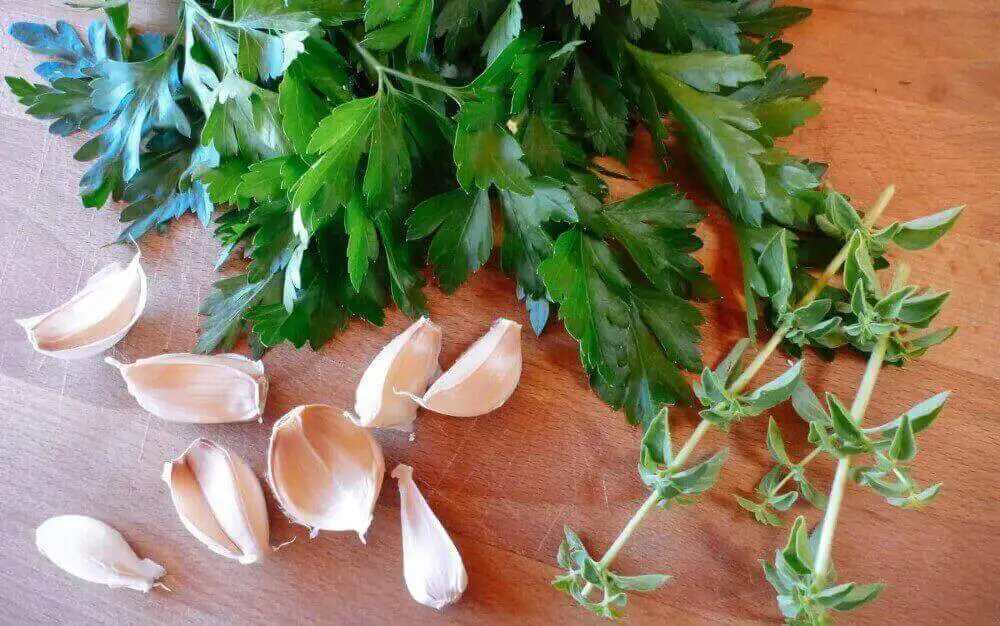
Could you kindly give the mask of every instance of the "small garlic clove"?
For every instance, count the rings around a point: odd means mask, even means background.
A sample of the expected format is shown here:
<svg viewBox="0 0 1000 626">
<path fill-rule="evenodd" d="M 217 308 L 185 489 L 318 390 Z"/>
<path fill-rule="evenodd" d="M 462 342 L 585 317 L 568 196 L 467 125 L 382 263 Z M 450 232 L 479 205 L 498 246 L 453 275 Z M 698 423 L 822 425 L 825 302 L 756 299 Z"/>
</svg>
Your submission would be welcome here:
<svg viewBox="0 0 1000 626">
<path fill-rule="evenodd" d="M 168 485 L 174 506 L 183 524 L 188 531 L 217 554 L 248 564 L 258 562 L 270 553 L 267 506 L 260 483 L 244 460 L 210 440 L 198 439 L 192 443 L 182 455 L 164 466 L 163 479 Z"/>
<path fill-rule="evenodd" d="M 469 347 L 448 370 L 438 377 L 421 398 L 411 393 L 406 395 L 425 408 L 441 414 L 457 417 L 472 417 L 486 414 L 502 406 L 514 391 L 519 381 L 522 367 L 520 324 L 506 319 L 498 319 L 489 331 Z"/>
<path fill-rule="evenodd" d="M 468 578 L 461 556 L 449 535 L 426 501 L 413 480 L 413 467 L 401 464 L 393 470 L 392 477 L 397 478 L 401 501 L 401 517 L 403 548 L 404 578 L 411 596 L 419 603 L 439 610 L 457 601 L 466 589 Z"/>
<path fill-rule="evenodd" d="M 357 425 L 365 427 L 394 428 L 410 432 L 419 405 L 411 398 L 398 392 L 423 394 L 430 381 L 439 371 L 438 359 L 441 347 L 441 329 L 426 317 L 422 317 L 390 342 L 374 359 L 364 373 L 357 387 L 353 419 Z"/>
<path fill-rule="evenodd" d="M 204 424 L 253 421 L 261 419 L 267 392 L 267 384 L 263 363 L 235 354 L 209 355 L 185 354 L 165 354 L 138 360 L 132 364 L 123 364 L 108 356 L 105 361 L 119 369 L 127 385 L 129 392 L 143 409 L 167 421 Z"/>
<path fill-rule="evenodd" d="M 297 406 L 274 424 L 268 451 L 268 481 L 279 504 L 292 520 L 312 529 L 313 533 L 320 530 L 357 532 L 362 541 L 372 520 L 375 503 L 382 485 L 384 470 L 384 460 L 380 446 L 368 430 L 357 426 L 341 411 L 325 405 Z"/>
<path fill-rule="evenodd" d="M 62 305 L 48 312 L 29 318 L 16 320 L 25 330 L 30 343 L 39 353 L 66 360 L 87 358 L 101 353 L 117 344 L 128 332 L 141 316 L 147 300 L 147 279 L 140 263 L 140 254 L 138 250 L 128 265 L 113 263 L 101 269 L 88 280 L 83 289 Z"/>
<path fill-rule="evenodd" d="M 164 568 L 151 560 L 139 558 L 118 531 L 101 521 L 90 517 L 78 515 L 63 515 L 49 518 L 36 529 L 36 545 L 39 551 L 57 566 L 73 576 L 92 582 L 104 584 L 113 588 L 126 587 L 147 593 L 165 573 Z"/>
</svg>

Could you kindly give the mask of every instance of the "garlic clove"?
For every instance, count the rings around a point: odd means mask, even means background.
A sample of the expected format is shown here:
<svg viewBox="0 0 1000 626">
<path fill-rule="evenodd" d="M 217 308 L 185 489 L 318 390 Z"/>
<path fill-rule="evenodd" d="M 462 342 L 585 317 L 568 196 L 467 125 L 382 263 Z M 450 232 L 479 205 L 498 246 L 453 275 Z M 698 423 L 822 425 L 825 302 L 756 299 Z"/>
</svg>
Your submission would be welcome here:
<svg viewBox="0 0 1000 626">
<path fill-rule="evenodd" d="M 423 394 L 431 379 L 440 371 L 438 360 L 441 347 L 441 329 L 427 318 L 423 317 L 402 333 L 395 337 L 374 359 L 364 373 L 357 387 L 354 413 L 351 417 L 356 424 L 365 427 L 395 428 L 406 431 L 412 430 L 412 424 L 416 417 L 418 405 L 412 398 L 397 392 Z"/>
<path fill-rule="evenodd" d="M 267 384 L 263 363 L 235 354 L 209 355 L 185 354 L 166 354 L 138 360 L 132 364 L 123 364 L 108 356 L 105 361 L 119 369 L 131 394 L 142 408 L 167 421 L 204 424 L 253 421 L 261 419 L 267 392 Z"/>
<path fill-rule="evenodd" d="M 468 578 L 461 556 L 449 535 L 426 501 L 413 480 L 413 468 L 402 464 L 393 469 L 392 477 L 397 479 L 401 502 L 401 517 L 403 548 L 404 578 L 411 596 L 419 603 L 439 610 L 457 601 L 466 589 Z"/>
<path fill-rule="evenodd" d="M 357 426 L 341 411 L 325 405 L 297 406 L 274 424 L 268 451 L 268 481 L 279 504 L 293 521 L 311 528 L 314 534 L 320 530 L 357 532 L 362 541 L 372 520 L 375 503 L 382 485 L 384 470 L 384 460 L 380 446 L 368 430 Z"/>
<path fill-rule="evenodd" d="M 126 587 L 147 593 L 165 573 L 164 568 L 151 560 L 139 558 L 118 531 L 101 521 L 90 517 L 78 515 L 63 515 L 47 519 L 36 529 L 36 545 L 39 551 L 57 566 L 72 575 L 87 581 L 104 584 L 113 588 Z"/>
<path fill-rule="evenodd" d="M 411 394 L 405 394 L 422 406 L 437 413 L 458 417 L 474 417 L 490 412 L 502 406 L 514 391 L 519 381 L 522 367 L 521 346 L 521 325 L 508 319 L 498 319 L 489 331 L 469 347 L 448 370 L 438 377 L 421 398 Z"/>
<path fill-rule="evenodd" d="M 98 271 L 88 280 L 83 289 L 62 305 L 45 313 L 29 318 L 16 320 L 25 330 L 30 343 L 39 353 L 66 360 L 87 358 L 98 354 L 112 347 L 126 335 L 142 314 L 147 300 L 147 279 L 140 263 L 139 251 L 124 268 L 120 263 L 112 263 Z"/>
<path fill-rule="evenodd" d="M 163 479 L 168 485 L 174 506 L 185 528 L 214 552 L 245 564 L 258 562 L 270 553 L 268 516 L 266 503 L 261 485 L 245 461 L 212 441 L 199 438 L 191 444 L 182 455 L 164 466 Z"/>
</svg>

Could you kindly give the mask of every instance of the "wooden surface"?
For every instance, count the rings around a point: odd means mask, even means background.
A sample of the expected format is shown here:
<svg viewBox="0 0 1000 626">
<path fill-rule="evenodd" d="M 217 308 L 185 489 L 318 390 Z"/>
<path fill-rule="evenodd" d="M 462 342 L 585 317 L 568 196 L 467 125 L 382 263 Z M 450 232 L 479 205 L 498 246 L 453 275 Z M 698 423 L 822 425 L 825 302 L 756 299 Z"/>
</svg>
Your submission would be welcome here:
<svg viewBox="0 0 1000 626">
<path fill-rule="evenodd" d="M 278 348 L 264 358 L 273 385 L 264 424 L 199 427 L 162 423 L 136 407 L 115 371 L 96 360 L 66 363 L 36 355 L 12 319 L 45 310 L 71 295 L 100 265 L 129 255 L 123 248 L 102 248 L 118 231 L 115 212 L 82 210 L 75 190 L 82 167 L 70 158 L 82 138 L 62 139 L 45 134 L 45 124 L 28 119 L 5 89 L 0 110 L 0 623 L 351 623 L 572 624 L 589 620 L 566 598 L 548 588 L 563 523 L 576 527 L 592 550 L 601 554 L 646 494 L 634 473 L 639 432 L 601 404 L 586 386 L 574 343 L 556 323 L 542 338 L 524 335 L 524 376 L 514 397 L 496 413 L 472 420 L 422 415 L 415 439 L 379 432 L 389 466 L 411 463 L 427 498 L 456 539 L 471 576 L 463 601 L 439 614 L 411 602 L 402 580 L 397 490 L 387 478 L 366 546 L 350 534 L 325 533 L 311 541 L 272 508 L 273 542 L 300 538 L 260 567 L 241 566 L 212 554 L 182 529 L 159 477 L 162 463 L 205 435 L 242 454 L 259 474 L 264 466 L 267 434 L 274 420 L 296 404 L 318 402 L 347 406 L 366 362 L 407 322 L 395 312 L 381 330 L 358 322 L 319 353 Z M 922 514 L 895 509 L 870 492 L 851 486 L 834 548 L 843 579 L 888 583 L 881 600 L 843 621 L 861 624 L 994 624 L 1000 621 L 998 467 L 1000 320 L 995 298 L 1000 287 L 1000 8 L 994 0 L 898 0 L 877 2 L 809 1 L 816 15 L 793 32 L 791 66 L 832 79 L 819 97 L 826 110 L 789 144 L 804 155 L 832 163 L 831 179 L 864 205 L 891 181 L 900 188 L 889 214 L 900 219 L 965 202 L 970 208 L 943 246 L 912 258 L 915 279 L 955 291 L 942 320 L 962 327 L 956 338 L 906 370 L 888 369 L 881 379 L 869 415 L 887 417 L 943 388 L 955 392 L 945 417 L 921 439 L 917 476 L 946 485 L 938 501 Z M 651 516 L 620 556 L 617 567 L 670 572 L 675 582 L 628 604 L 632 624 L 776 623 L 777 608 L 756 559 L 771 557 L 786 531 L 757 526 L 733 504 L 732 494 L 749 492 L 768 465 L 762 420 L 740 424 L 729 437 L 731 457 L 717 487 L 696 506 Z M 126 360 L 192 348 L 198 330 L 197 306 L 215 277 L 210 268 L 218 249 L 208 232 L 187 219 L 164 236 L 142 242 L 151 291 L 145 315 L 113 355 Z M 172 593 L 115 591 L 71 579 L 35 552 L 33 530 L 47 516 L 73 512 L 100 517 L 120 529 L 139 553 L 165 565 Z M 445 329 L 444 364 L 502 315 L 526 322 L 508 280 L 490 266 L 450 299 L 431 289 L 431 315 Z M 727 297 L 706 310 L 705 353 L 711 363 L 742 334 L 738 261 L 728 227 L 716 207 L 695 196 L 713 215 L 699 231 L 707 242 L 701 257 Z M 27 75 L 36 61 L 5 34 L 11 21 L 65 18 L 80 26 L 91 18 L 54 0 L 2 0 L 2 73 Z M 862 361 L 847 355 L 832 365 L 810 358 L 807 368 L 811 383 L 849 397 L 861 373 Z M 640 184 L 617 186 L 614 193 L 625 196 L 658 178 L 645 138 L 639 136 L 631 167 Z M 174 2 L 140 3 L 132 13 L 142 26 L 161 29 L 173 23 Z M 784 409 L 777 414 L 793 440 L 793 457 L 803 454 L 804 428 Z M 674 412 L 676 435 L 685 436 L 696 421 L 692 412 Z M 723 433 L 709 435 L 704 451 L 723 445 Z M 828 462 L 815 469 L 825 487 L 831 472 Z"/>
</svg>

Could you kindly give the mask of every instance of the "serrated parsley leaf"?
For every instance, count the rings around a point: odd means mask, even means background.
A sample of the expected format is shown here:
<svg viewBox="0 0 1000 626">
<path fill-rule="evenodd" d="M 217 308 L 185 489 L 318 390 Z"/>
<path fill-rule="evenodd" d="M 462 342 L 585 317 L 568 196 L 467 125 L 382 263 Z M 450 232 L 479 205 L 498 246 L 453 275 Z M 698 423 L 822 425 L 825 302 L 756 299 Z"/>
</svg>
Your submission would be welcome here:
<svg viewBox="0 0 1000 626">
<path fill-rule="evenodd" d="M 481 189 L 470 194 L 459 189 L 432 197 L 417 205 L 407 223 L 408 231 L 407 238 L 411 240 L 422 239 L 434 235 L 428 250 L 428 260 L 435 266 L 435 273 L 446 293 L 451 293 L 466 280 L 469 271 L 475 272 L 488 260 L 493 244 L 492 222 L 488 194 Z"/>
<path fill-rule="evenodd" d="M 376 117 L 372 128 L 368 160 L 363 182 L 364 196 L 370 204 L 378 206 L 388 203 L 397 188 L 407 188 L 411 182 L 412 172 L 404 125 L 404 113 L 396 98 L 384 91 L 379 97 Z"/>
<path fill-rule="evenodd" d="M 213 149 L 197 146 L 192 142 L 186 142 L 163 151 L 150 150 L 142 156 L 142 170 L 125 185 L 122 199 L 129 203 L 120 214 L 120 221 L 130 223 L 117 238 L 119 242 L 139 238 L 151 229 L 163 230 L 175 218 L 188 213 L 194 214 L 205 226 L 209 224 L 214 207 L 205 186 L 199 179 L 200 175 L 218 165 L 219 156 Z"/>
<path fill-rule="evenodd" d="M 360 292 L 370 265 L 378 258 L 379 250 L 379 244 L 374 223 L 368 214 L 368 210 L 361 196 L 357 194 L 346 205 L 344 215 L 344 227 L 348 237 L 347 254 L 347 266 L 350 282 L 355 292 Z"/>
<path fill-rule="evenodd" d="M 86 44 L 67 21 L 57 21 L 55 30 L 44 24 L 25 22 L 17 22 L 11 25 L 9 33 L 34 53 L 58 59 L 44 62 L 35 68 L 35 72 L 51 83 L 60 78 L 88 78 L 99 65 L 107 59 L 121 61 L 122 57 L 119 43 L 104 23 L 94 21 L 88 29 Z"/>
<path fill-rule="evenodd" d="M 203 145 L 212 145 L 224 156 L 239 154 L 251 160 L 266 159 L 287 153 L 289 147 L 282 126 L 278 94 L 260 87 L 242 78 L 234 72 L 222 79 L 213 95 L 214 100 L 202 131 L 201 141 Z"/>
<path fill-rule="evenodd" d="M 604 400 L 616 408 L 624 408 L 631 422 L 649 422 L 663 403 L 689 402 L 692 394 L 675 358 L 690 362 L 689 354 L 698 352 L 695 342 L 700 338 L 695 326 L 703 321 L 699 312 L 686 301 L 668 293 L 637 285 L 629 279 L 608 244 L 576 227 L 562 234 L 556 242 L 552 256 L 541 264 L 540 272 L 553 299 L 560 304 L 559 314 L 568 332 L 580 342 L 581 358 L 595 388 Z"/>
<path fill-rule="evenodd" d="M 610 154 L 623 161 L 626 157 L 627 121 L 628 111 L 626 101 L 615 78 L 602 72 L 584 54 L 577 54 L 575 67 L 570 84 L 569 100 L 574 110 L 587 130 L 591 141 L 599 151 Z"/>
<path fill-rule="evenodd" d="M 716 294 L 708 277 L 703 273 L 701 264 L 689 254 L 701 248 L 701 241 L 690 226 L 703 218 L 702 212 L 672 185 L 660 185 L 622 201 L 604 206 L 591 225 L 605 235 L 614 238 L 620 243 L 651 282 L 659 289 L 683 296 L 694 294 L 700 298 L 712 297 Z"/>
<path fill-rule="evenodd" d="M 680 52 L 688 52 L 701 48 L 713 49 L 732 54 L 738 53 L 740 49 L 739 36 L 739 25 L 734 21 L 737 14 L 737 3 L 713 2 L 703 0 L 660 0 L 660 18 L 656 24 L 656 31 L 662 38 L 670 43 L 671 48 Z"/>
<path fill-rule="evenodd" d="M 378 11 L 379 24 L 385 23 L 378 28 L 370 31 L 362 42 L 366 47 L 376 50 L 392 50 L 407 41 L 406 54 L 409 59 L 414 59 L 424 52 L 428 43 L 434 15 L 434 0 L 399 0 L 391 3 L 377 3 L 387 5 Z M 389 4 L 396 5 L 389 9 Z M 368 20 L 368 13 L 366 13 L 366 23 Z"/>
<path fill-rule="evenodd" d="M 488 63 L 492 63 L 506 47 L 520 35 L 523 15 L 521 9 L 520 0 L 510 0 L 507 7 L 494 24 L 482 45 L 482 52 Z"/>
<path fill-rule="evenodd" d="M 553 240 L 544 227 L 551 222 L 573 223 L 577 221 L 577 215 L 570 196 L 558 181 L 544 178 L 535 178 L 530 181 L 534 191 L 529 196 L 506 191 L 500 192 L 504 223 L 503 238 L 501 248 L 501 267 L 506 273 L 515 275 L 519 287 L 526 296 L 535 300 L 544 299 L 547 290 L 538 272 L 539 264 L 552 254 Z"/>
<path fill-rule="evenodd" d="M 177 71 L 178 63 L 172 56 L 164 53 L 147 61 L 132 63 L 117 61 L 107 61 L 102 64 L 103 75 L 91 83 L 93 104 L 98 110 L 115 113 L 113 119 L 100 135 L 86 142 L 74 156 L 81 161 L 97 160 L 91 171 L 117 166 L 121 168 L 121 177 L 126 182 L 138 172 L 143 137 L 151 130 L 175 130 L 183 136 L 191 136 L 191 125 L 175 99 L 180 86 Z"/>
<path fill-rule="evenodd" d="M 213 284 L 213 292 L 204 300 L 199 312 L 206 317 L 202 324 L 203 330 L 194 350 L 198 353 L 205 354 L 220 350 L 227 350 L 232 347 L 243 330 L 246 323 L 244 317 L 249 309 L 253 307 L 264 291 L 273 281 L 269 279 L 258 282 L 249 282 L 246 275 L 239 275 L 220 280 Z"/>
<path fill-rule="evenodd" d="M 454 146 L 454 158 L 457 169 L 457 177 L 463 188 L 470 190 L 477 188 L 484 190 L 493 185 L 499 188 L 526 194 L 532 192 L 528 179 L 530 172 L 528 168 L 521 160 L 523 152 L 517 141 L 510 133 L 495 124 L 482 129 L 470 130 L 459 125 Z"/>
<path fill-rule="evenodd" d="M 301 61 L 304 57 L 300 57 L 289 66 L 278 89 L 278 102 L 284 133 L 296 151 L 301 154 L 306 154 L 310 138 L 321 120 L 329 114 L 330 107 L 322 96 L 313 90 L 305 67 Z"/>
<path fill-rule="evenodd" d="M 571 6 L 573 13 L 584 26 L 592 26 L 601 12 L 599 0 L 565 0 L 566 4 Z"/>
<path fill-rule="evenodd" d="M 328 184 L 336 203 L 345 204 L 352 194 L 359 162 L 366 149 L 371 131 L 378 113 L 378 95 L 349 101 L 337 107 L 321 122 L 312 136 L 308 146 L 309 152 L 322 154 L 298 180 L 293 191 L 293 205 L 299 207 L 309 202 L 323 186 Z"/>
<path fill-rule="evenodd" d="M 740 102 L 716 94 L 699 92 L 665 69 L 662 62 L 665 56 L 632 48 L 632 53 L 660 90 L 659 94 L 666 106 L 683 125 L 694 157 L 715 174 L 730 192 L 743 194 L 752 199 L 761 200 L 765 192 L 765 177 L 755 156 L 764 151 L 764 146 L 749 133 L 760 128 L 760 123 Z"/>
</svg>

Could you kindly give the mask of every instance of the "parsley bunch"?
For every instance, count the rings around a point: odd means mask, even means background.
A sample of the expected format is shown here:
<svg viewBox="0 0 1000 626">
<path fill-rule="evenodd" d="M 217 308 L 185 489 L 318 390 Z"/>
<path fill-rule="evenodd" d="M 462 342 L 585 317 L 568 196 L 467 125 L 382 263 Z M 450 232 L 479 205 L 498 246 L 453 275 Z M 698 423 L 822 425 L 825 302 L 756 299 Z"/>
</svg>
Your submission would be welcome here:
<svg viewBox="0 0 1000 626">
<path fill-rule="evenodd" d="M 702 244 L 693 229 L 703 213 L 673 187 L 665 184 L 618 203 L 605 204 L 606 188 L 592 157 L 606 154 L 625 161 L 634 127 L 646 127 L 667 167 L 667 141 L 678 138 L 735 224 L 744 266 L 752 337 L 759 305 L 770 302 L 756 259 L 775 232 L 788 230 L 797 281 L 841 244 L 823 216 L 843 198 L 821 183 L 824 166 L 792 156 L 775 143 L 820 110 L 809 98 L 825 81 L 789 72 L 779 60 L 791 47 L 779 39 L 782 29 L 808 16 L 808 9 L 772 6 L 772 0 L 695 1 L 488 0 L 181 0 L 177 32 L 161 35 L 130 31 L 127 0 L 105 0 L 86 5 L 107 11 L 110 27 L 95 21 L 84 40 L 68 25 L 14 24 L 10 33 L 34 51 L 52 58 L 36 68 L 46 83 L 6 79 L 30 115 L 52 120 L 52 133 L 95 132 L 75 156 L 92 164 L 80 183 L 85 206 L 124 202 L 122 239 L 137 238 L 190 212 L 207 224 L 214 216 L 223 262 L 239 250 L 248 261 L 245 273 L 219 281 L 201 309 L 206 319 L 198 351 L 225 349 L 246 331 L 256 352 L 285 341 L 319 348 L 357 316 L 379 325 L 390 301 L 410 316 L 424 312 L 425 267 L 431 268 L 439 286 L 450 294 L 496 254 L 540 333 L 553 306 L 580 345 L 582 362 L 598 394 L 634 422 L 648 423 L 661 405 L 695 400 L 682 371 L 700 371 L 700 314 L 690 301 L 715 297 L 715 290 L 692 255 Z M 813 332 L 794 340 L 823 346 L 824 335 Z"/>
</svg>

